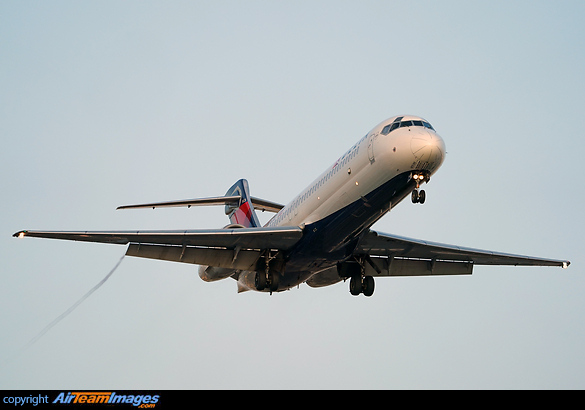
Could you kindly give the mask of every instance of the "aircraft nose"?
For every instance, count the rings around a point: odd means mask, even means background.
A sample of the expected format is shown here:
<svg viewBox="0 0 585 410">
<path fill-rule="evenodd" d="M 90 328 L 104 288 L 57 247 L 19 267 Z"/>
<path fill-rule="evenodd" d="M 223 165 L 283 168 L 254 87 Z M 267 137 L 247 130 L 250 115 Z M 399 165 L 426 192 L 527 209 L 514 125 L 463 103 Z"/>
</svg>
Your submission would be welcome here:
<svg viewBox="0 0 585 410">
<path fill-rule="evenodd" d="M 437 167 L 443 162 L 445 151 L 445 145 L 443 139 L 438 135 L 425 130 L 424 132 L 418 133 L 411 138 L 411 149 L 414 156 L 421 164 L 425 163 Z"/>
</svg>

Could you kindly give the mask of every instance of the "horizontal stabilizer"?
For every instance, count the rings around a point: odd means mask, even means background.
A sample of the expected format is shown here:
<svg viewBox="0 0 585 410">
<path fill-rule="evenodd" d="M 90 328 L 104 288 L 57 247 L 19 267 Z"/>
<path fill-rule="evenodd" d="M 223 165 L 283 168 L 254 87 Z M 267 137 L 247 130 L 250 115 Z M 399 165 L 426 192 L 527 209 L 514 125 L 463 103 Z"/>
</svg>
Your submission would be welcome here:
<svg viewBox="0 0 585 410">
<path fill-rule="evenodd" d="M 228 197 L 224 196 L 212 197 L 195 199 L 179 200 L 171 201 L 140 204 L 119 206 L 117 209 L 128 209 L 151 208 L 169 207 L 196 206 L 226 205 L 237 205 L 240 199 L 240 196 L 232 196 Z"/>
<path fill-rule="evenodd" d="M 277 213 L 283 208 L 284 208 L 284 205 L 254 197 L 250 197 L 251 201 L 253 204 L 256 210 L 265 211 L 267 211 Z"/>
<path fill-rule="evenodd" d="M 223 205 L 228 205 L 237 206 L 241 198 L 240 196 L 221 196 L 217 197 L 213 197 L 170 201 L 120 206 L 116 209 L 162 208 L 160 207 L 180 207 Z M 259 198 L 251 197 L 251 202 L 257 210 L 273 212 L 277 213 L 285 206 L 283 205 Z"/>
</svg>

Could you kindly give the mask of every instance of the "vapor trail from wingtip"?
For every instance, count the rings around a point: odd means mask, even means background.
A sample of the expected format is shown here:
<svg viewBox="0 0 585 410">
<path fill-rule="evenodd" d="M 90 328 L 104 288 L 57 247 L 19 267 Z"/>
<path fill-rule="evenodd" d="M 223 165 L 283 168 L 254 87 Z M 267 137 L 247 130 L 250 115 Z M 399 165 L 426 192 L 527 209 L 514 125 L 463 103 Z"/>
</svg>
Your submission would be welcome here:
<svg viewBox="0 0 585 410">
<path fill-rule="evenodd" d="M 116 270 L 121 263 L 125 256 L 124 254 L 110 272 L 97 284 L 91 289 L 81 298 L 63 313 L 46 326 L 39 334 L 29 341 L 25 348 L 26 349 L 33 345 L 53 327 L 59 322 L 67 316 L 73 311 L 84 301 L 107 281 Z"/>
</svg>

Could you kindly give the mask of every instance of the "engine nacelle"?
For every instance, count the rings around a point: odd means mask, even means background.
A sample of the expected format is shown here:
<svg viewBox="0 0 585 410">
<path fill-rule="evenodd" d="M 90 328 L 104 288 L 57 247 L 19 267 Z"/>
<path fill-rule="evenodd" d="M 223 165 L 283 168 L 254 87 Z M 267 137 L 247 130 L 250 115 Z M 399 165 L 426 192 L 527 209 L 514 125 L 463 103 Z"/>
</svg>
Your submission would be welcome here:
<svg viewBox="0 0 585 410">
<path fill-rule="evenodd" d="M 332 267 L 317 273 L 310 277 L 306 282 L 309 286 L 314 288 L 328 286 L 339 282 L 344 279 L 340 275 L 338 271 L 338 266 Z"/>
<path fill-rule="evenodd" d="M 213 267 L 211 266 L 199 266 L 199 275 L 201 279 L 207 282 L 211 282 L 221 280 L 227 278 L 231 276 L 235 273 L 235 269 Z"/>
<path fill-rule="evenodd" d="M 222 268 L 210 266 L 200 265 L 198 272 L 201 279 L 207 282 L 211 282 L 221 280 L 227 278 L 231 276 L 235 273 L 235 269 L 226 268 Z M 229 224 L 222 229 L 234 229 L 245 228 L 243 225 L 237 224 Z"/>
<path fill-rule="evenodd" d="M 222 228 L 223 229 L 237 229 L 244 228 L 246 227 L 240 224 L 229 224 Z"/>
<path fill-rule="evenodd" d="M 241 271 L 238 278 L 238 293 L 250 290 L 256 290 L 255 284 L 255 280 L 256 272 L 252 271 Z"/>
</svg>

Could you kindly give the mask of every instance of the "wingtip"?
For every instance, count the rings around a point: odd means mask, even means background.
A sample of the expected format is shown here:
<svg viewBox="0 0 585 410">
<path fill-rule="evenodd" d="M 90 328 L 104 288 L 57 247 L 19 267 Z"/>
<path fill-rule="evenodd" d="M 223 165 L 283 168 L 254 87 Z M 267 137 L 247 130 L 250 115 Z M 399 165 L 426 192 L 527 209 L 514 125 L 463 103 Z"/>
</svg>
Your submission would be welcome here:
<svg viewBox="0 0 585 410">
<path fill-rule="evenodd" d="M 123 206 L 119 206 L 115 209 L 118 210 L 127 209 L 131 209 L 137 207 L 134 205 L 121 205 Z"/>
<path fill-rule="evenodd" d="M 13 234 L 12 236 L 18 238 L 23 238 L 26 234 L 27 231 L 23 230 L 24 231 L 19 231 Z"/>
</svg>

